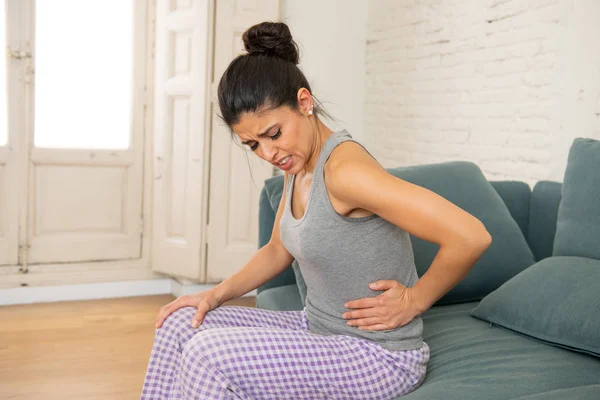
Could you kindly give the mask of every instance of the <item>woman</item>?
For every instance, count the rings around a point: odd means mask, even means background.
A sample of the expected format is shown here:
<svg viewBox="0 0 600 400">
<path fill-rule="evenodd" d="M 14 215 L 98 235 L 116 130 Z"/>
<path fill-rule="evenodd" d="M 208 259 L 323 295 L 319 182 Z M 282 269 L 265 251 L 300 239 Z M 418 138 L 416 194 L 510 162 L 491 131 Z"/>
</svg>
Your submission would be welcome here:
<svg viewBox="0 0 600 400">
<path fill-rule="evenodd" d="M 490 244 L 492 238 L 479 220 L 432 192 L 392 176 L 345 130 L 333 132 L 318 117 L 325 112 L 314 101 L 310 87 L 298 66 L 298 51 L 286 24 L 265 22 L 251 27 L 242 35 L 247 53 L 233 60 L 220 80 L 218 94 L 221 117 L 236 137 L 258 156 L 284 171 L 285 182 L 270 241 L 240 271 L 209 291 L 183 296 L 161 308 L 156 319 L 156 334 L 141 399 L 389 399 L 413 391 L 424 379 L 430 348 L 422 340 L 422 320 L 418 317 L 465 276 Z M 283 271 L 296 258 L 307 285 L 306 307 L 301 311 L 276 311 L 219 305 L 255 289 Z M 440 245 L 440 251 L 422 279 L 417 278 L 409 233 Z"/>
</svg>

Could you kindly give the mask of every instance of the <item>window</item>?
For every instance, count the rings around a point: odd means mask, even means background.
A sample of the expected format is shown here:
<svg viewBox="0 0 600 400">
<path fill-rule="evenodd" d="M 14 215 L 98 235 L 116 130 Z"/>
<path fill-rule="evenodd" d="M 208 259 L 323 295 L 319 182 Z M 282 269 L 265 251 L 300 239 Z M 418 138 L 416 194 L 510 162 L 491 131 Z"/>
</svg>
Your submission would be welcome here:
<svg viewBox="0 0 600 400">
<path fill-rule="evenodd" d="M 134 28 L 133 1 L 112 0 L 94 1 L 68 0 L 36 1 L 35 48 L 36 56 L 34 142 L 36 147 L 53 148 L 118 149 L 129 149 L 132 126 L 133 54 L 133 32 Z"/>
<path fill-rule="evenodd" d="M 6 60 L 8 95 L 4 99 L 9 111 L 2 110 L 0 125 L 6 127 L 6 114 L 10 120 L 8 139 L 11 148 L 0 146 L 0 265 L 21 265 L 25 273 L 29 264 L 73 263 L 140 259 L 143 249 L 143 184 L 145 131 L 152 118 L 146 114 L 144 88 L 149 86 L 152 78 L 148 75 L 152 42 L 148 25 L 152 18 L 151 0 L 115 0 L 93 1 L 69 0 L 0 0 L 4 21 L 0 20 L 0 29 L 6 29 L 5 35 L 14 55 Z M 0 94 L 5 95 L 4 78 L 0 83 Z"/>
</svg>

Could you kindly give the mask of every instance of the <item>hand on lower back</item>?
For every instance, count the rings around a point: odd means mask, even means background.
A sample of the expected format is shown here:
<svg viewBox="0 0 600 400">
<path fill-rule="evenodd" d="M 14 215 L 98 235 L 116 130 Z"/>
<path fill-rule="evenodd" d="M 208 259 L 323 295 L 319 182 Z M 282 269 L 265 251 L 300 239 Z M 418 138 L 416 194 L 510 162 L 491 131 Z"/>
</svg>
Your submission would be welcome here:
<svg viewBox="0 0 600 400">
<path fill-rule="evenodd" d="M 345 308 L 352 309 L 342 314 L 342 318 L 349 320 L 348 325 L 357 327 L 362 330 L 390 330 L 407 324 L 422 312 L 416 306 L 411 289 L 394 280 L 380 280 L 369 286 L 373 291 L 385 291 L 374 297 L 353 300 L 346 303 Z"/>
</svg>

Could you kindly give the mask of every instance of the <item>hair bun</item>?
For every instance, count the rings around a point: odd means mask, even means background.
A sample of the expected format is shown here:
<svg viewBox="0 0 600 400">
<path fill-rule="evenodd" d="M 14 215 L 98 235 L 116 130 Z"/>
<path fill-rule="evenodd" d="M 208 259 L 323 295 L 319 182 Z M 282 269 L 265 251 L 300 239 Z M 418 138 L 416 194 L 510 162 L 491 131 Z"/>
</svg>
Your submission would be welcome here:
<svg viewBox="0 0 600 400">
<path fill-rule="evenodd" d="M 289 27 L 285 23 L 279 22 L 262 22 L 251 27 L 246 30 L 242 37 L 246 51 L 250 54 L 263 54 L 267 56 L 272 56 L 284 59 L 297 65 L 299 62 L 299 57 L 298 48 L 292 37 Z"/>
</svg>

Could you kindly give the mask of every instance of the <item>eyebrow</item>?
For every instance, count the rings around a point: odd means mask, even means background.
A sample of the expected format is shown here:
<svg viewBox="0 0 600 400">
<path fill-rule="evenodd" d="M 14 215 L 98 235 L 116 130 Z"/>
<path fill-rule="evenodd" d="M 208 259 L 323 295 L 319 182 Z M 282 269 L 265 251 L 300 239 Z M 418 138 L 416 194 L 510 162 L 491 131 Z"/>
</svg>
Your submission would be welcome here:
<svg viewBox="0 0 600 400">
<path fill-rule="evenodd" d="M 261 137 L 262 137 L 266 135 L 276 124 L 273 124 L 262 133 L 261 133 L 256 136 Z M 243 141 L 242 144 L 247 145 L 254 140 L 249 140 L 251 141 Z"/>
</svg>

